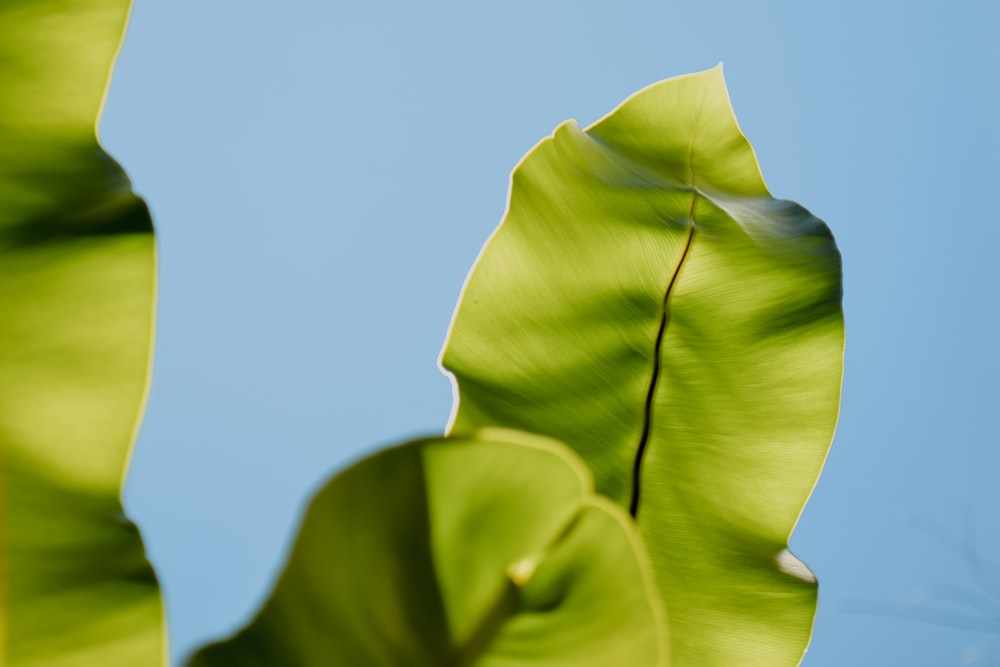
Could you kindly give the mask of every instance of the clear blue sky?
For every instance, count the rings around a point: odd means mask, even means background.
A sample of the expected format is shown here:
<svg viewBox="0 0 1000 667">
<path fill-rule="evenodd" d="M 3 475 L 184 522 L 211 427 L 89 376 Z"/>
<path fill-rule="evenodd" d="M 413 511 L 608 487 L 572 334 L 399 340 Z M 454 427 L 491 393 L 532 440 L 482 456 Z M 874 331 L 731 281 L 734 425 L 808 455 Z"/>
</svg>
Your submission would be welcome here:
<svg viewBox="0 0 1000 667">
<path fill-rule="evenodd" d="M 990 585 L 974 579 L 961 549 L 963 525 L 974 525 L 981 554 L 1000 556 L 1000 440 L 996 427 L 1000 362 L 1000 228 L 996 206 L 1000 136 L 1000 2 L 967 0 L 618 2 L 511 0 L 502 3 L 138 0 L 102 123 L 102 137 L 152 208 L 160 239 L 160 298 L 156 364 L 152 392 L 125 497 L 165 586 L 175 663 L 200 642 L 229 631 L 250 614 L 275 573 L 301 501 L 330 472 L 374 447 L 443 428 L 451 403 L 450 386 L 434 365 L 463 277 L 503 211 L 508 173 L 524 152 L 567 117 L 588 125 L 649 82 L 724 63 L 733 104 L 774 194 L 801 202 L 830 224 L 844 254 L 848 346 L 841 422 L 828 465 L 791 544 L 821 579 L 820 609 L 806 666 L 985 665 L 1000 659 L 1000 600 L 967 616 L 992 632 L 952 629 L 936 609 L 960 610 Z M 857 614 L 857 606 L 890 615 Z"/>
</svg>

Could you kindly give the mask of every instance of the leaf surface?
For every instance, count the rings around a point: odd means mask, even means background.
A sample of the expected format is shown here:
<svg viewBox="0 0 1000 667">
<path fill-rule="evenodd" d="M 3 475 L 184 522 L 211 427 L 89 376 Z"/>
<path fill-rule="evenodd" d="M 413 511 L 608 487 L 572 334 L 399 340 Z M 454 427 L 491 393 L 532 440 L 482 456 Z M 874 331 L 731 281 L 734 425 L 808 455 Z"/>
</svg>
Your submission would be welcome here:
<svg viewBox="0 0 1000 667">
<path fill-rule="evenodd" d="M 137 530 L 123 515 L 120 499 L 122 481 L 146 393 L 152 337 L 154 286 L 154 248 L 150 218 L 144 203 L 133 194 L 125 174 L 97 143 L 96 126 L 113 62 L 120 44 L 130 5 L 127 0 L 3 0 L 0 7 L 0 379 L 0 663 L 13 667 L 131 667 L 162 664 L 164 653 L 160 596 Z"/>
<path fill-rule="evenodd" d="M 839 406 L 843 350 L 840 257 L 828 228 L 801 206 L 769 196 L 752 149 L 737 124 L 718 68 L 661 82 L 639 92 L 584 132 L 569 120 L 530 151 L 513 172 L 507 212 L 468 276 L 442 355 L 442 367 L 453 376 L 457 399 L 449 431 L 455 435 L 491 425 L 516 428 L 558 438 L 573 447 L 593 470 L 597 489 L 633 513 L 649 549 L 670 622 L 672 664 L 678 667 L 784 666 L 798 664 L 807 644 L 815 608 L 815 579 L 787 549 L 788 538 L 819 474 L 832 438 Z"/>
<path fill-rule="evenodd" d="M 543 438 L 494 429 L 476 437 L 420 440 L 373 455 L 333 478 L 311 502 L 289 560 L 271 596 L 255 619 L 234 638 L 205 648 L 191 659 L 189 667 L 269 666 L 482 667 L 665 665 L 658 600 L 642 547 L 626 512 L 594 494 L 587 469 L 568 448 Z"/>
</svg>

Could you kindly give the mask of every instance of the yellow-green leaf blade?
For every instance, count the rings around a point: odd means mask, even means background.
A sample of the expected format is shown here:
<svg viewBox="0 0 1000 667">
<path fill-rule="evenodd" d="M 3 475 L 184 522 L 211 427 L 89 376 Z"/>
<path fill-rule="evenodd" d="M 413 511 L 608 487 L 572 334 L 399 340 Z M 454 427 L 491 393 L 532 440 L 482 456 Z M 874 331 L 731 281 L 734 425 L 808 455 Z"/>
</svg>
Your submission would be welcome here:
<svg viewBox="0 0 1000 667">
<path fill-rule="evenodd" d="M 120 497 L 122 481 L 146 392 L 153 324 L 154 252 L 151 222 L 145 206 L 131 191 L 127 177 L 99 146 L 95 130 L 111 67 L 121 41 L 130 3 L 124 0 L 73 2 L 8 0 L 0 4 L 0 314 L 0 538 L 0 662 L 13 666 L 161 665 L 165 653 L 160 596 L 135 527 L 122 516 Z"/>
<path fill-rule="evenodd" d="M 652 558 L 670 621 L 673 664 L 685 667 L 796 665 L 807 643 L 815 607 L 815 584 L 807 570 L 785 550 L 789 535 L 823 464 L 838 414 L 843 344 L 839 253 L 826 226 L 801 207 L 769 196 L 750 146 L 736 124 L 719 69 L 658 83 L 638 93 L 584 133 L 569 121 L 536 146 L 514 170 L 507 214 L 470 273 L 442 357 L 442 364 L 454 377 L 458 399 L 450 432 L 461 433 L 496 424 L 556 437 L 573 447 L 593 469 L 598 491 L 635 512 Z"/>
<path fill-rule="evenodd" d="M 333 478 L 311 502 L 288 563 L 267 603 L 251 624 L 232 639 L 203 649 L 191 659 L 190 667 L 252 665 L 465 667 L 666 665 L 657 596 L 634 526 L 623 511 L 593 495 L 586 469 L 566 447 L 547 440 L 508 431 L 492 431 L 476 437 L 417 441 L 373 455 Z"/>
</svg>

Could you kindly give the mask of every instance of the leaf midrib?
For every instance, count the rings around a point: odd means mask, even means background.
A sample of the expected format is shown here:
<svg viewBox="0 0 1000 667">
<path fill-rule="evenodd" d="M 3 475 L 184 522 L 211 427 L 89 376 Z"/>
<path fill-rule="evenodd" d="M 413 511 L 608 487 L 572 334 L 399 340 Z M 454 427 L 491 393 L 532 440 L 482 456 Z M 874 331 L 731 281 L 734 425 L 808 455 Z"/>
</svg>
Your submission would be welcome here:
<svg viewBox="0 0 1000 667">
<path fill-rule="evenodd" d="M 628 513 L 635 519 L 637 518 L 641 494 L 641 472 L 643 460 L 648 446 L 652 426 L 653 404 L 661 369 L 661 352 L 666 331 L 670 318 L 670 300 L 680 274 L 687 258 L 695 236 L 694 215 L 698 194 L 694 190 L 688 215 L 690 226 L 681 256 L 671 276 L 663 297 L 660 323 L 655 340 L 653 354 L 653 369 L 644 405 L 643 426 L 634 461 L 632 481 L 632 491 Z"/>
<path fill-rule="evenodd" d="M 695 235 L 695 210 L 699 195 L 696 179 L 695 158 L 695 148 L 699 127 L 702 120 L 706 96 L 702 90 L 695 116 L 696 124 L 688 142 L 686 159 L 689 185 L 692 197 L 688 213 L 689 228 L 684 249 L 669 281 L 662 300 L 661 318 L 654 345 L 653 369 L 644 405 L 643 426 L 641 437 L 637 447 L 633 465 L 632 491 L 628 513 L 636 520 L 641 498 L 641 469 L 651 433 L 653 408 L 653 404 L 661 369 L 661 352 L 666 330 L 670 319 L 670 301 L 674 288 L 688 256 Z"/>
<path fill-rule="evenodd" d="M 533 561 L 532 570 L 525 581 L 515 581 L 509 571 L 505 575 L 502 589 L 467 636 L 457 644 L 455 652 L 449 664 L 455 667 L 473 667 L 488 650 L 506 623 L 517 614 L 524 611 L 521 606 L 521 589 L 534 574 L 534 572 L 557 546 L 566 540 L 580 520 L 584 506 L 582 504 L 544 547 L 520 559 Z"/>
</svg>

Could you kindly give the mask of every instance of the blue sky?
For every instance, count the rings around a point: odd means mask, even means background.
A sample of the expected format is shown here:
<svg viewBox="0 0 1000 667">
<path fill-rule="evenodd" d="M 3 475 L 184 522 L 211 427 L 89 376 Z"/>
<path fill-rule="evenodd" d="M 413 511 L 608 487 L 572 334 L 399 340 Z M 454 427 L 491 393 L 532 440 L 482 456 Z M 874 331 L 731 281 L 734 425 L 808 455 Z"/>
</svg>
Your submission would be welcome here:
<svg viewBox="0 0 1000 667">
<path fill-rule="evenodd" d="M 794 199 L 828 221 L 844 254 L 847 354 L 841 422 L 830 460 L 791 544 L 821 579 L 820 609 L 806 667 L 857 665 L 985 665 L 1000 659 L 1000 618 L 1000 601 L 965 615 L 990 632 L 950 628 L 941 609 L 960 611 L 994 584 L 974 578 L 962 531 L 972 525 L 982 557 L 1000 554 L 1000 526 L 993 511 L 1000 499 L 1000 439 L 994 426 L 1000 372 L 996 195 L 1000 146 L 1000 4 L 988 0 L 675 2 L 510 1 L 503 3 L 137 1 L 106 108 L 101 137 L 152 207 L 160 242 L 160 296 L 156 366 L 150 400 L 125 497 L 165 586 L 175 662 L 200 642 L 231 630 L 251 613 L 275 573 L 302 499 L 329 473 L 372 448 L 444 428 L 451 402 L 450 385 L 434 366 L 463 277 L 503 211 L 509 170 L 532 145 L 568 117 L 588 125 L 645 84 L 723 63 L 734 106 L 774 195 Z"/>
</svg>

